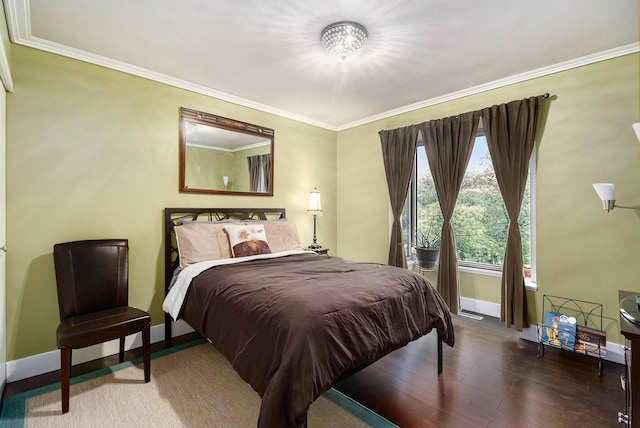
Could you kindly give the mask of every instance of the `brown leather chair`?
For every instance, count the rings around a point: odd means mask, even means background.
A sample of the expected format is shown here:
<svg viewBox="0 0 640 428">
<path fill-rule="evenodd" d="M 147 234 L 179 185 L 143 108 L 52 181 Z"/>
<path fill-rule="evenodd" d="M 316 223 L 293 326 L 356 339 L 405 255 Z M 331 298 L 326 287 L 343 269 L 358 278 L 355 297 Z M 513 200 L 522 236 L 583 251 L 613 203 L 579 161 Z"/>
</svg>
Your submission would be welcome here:
<svg viewBox="0 0 640 428">
<path fill-rule="evenodd" d="M 124 239 L 110 239 L 108 240 L 89 240 L 55 244 L 54 249 L 54 258 L 59 306 L 61 322 L 57 329 L 57 345 L 61 352 L 61 371 L 62 413 L 68 412 L 72 349 L 77 349 L 120 338 L 119 359 L 121 363 L 124 358 L 124 338 L 129 335 L 142 331 L 144 371 L 145 382 L 150 382 L 150 330 L 151 320 L 149 314 L 142 310 L 128 306 L 128 241 Z"/>
</svg>

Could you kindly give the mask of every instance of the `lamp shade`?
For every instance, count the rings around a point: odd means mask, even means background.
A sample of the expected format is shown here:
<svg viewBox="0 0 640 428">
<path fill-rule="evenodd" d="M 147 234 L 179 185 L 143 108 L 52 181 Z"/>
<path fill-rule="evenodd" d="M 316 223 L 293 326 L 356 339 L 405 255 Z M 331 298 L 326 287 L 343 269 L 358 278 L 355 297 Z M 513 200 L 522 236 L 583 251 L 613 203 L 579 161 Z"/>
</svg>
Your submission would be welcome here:
<svg viewBox="0 0 640 428">
<path fill-rule="evenodd" d="M 615 200 L 615 189 L 614 184 L 610 183 L 594 183 L 593 186 L 601 200 Z"/>
<path fill-rule="evenodd" d="M 610 183 L 594 183 L 593 186 L 601 200 L 602 200 L 604 209 L 609 211 L 614 208 L 615 196 L 615 189 L 614 184 Z"/>
<path fill-rule="evenodd" d="M 312 215 L 316 215 L 318 216 L 322 215 L 322 209 L 321 204 L 320 193 L 315 188 L 310 194 L 308 208 L 308 213 Z"/>
<path fill-rule="evenodd" d="M 640 141 L 640 122 L 632 124 L 632 126 L 639 141 Z"/>
</svg>

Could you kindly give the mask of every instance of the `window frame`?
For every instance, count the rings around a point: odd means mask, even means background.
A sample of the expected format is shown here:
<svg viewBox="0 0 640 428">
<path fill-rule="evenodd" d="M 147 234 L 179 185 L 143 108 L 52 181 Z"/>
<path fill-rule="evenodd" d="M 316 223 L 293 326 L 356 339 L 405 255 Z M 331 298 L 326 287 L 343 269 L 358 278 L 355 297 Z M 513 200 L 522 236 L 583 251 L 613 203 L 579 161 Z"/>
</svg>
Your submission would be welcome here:
<svg viewBox="0 0 640 428">
<path fill-rule="evenodd" d="M 415 263 L 414 255 L 411 250 L 415 245 L 415 233 L 417 226 L 417 182 L 418 176 L 417 165 L 418 155 L 417 151 L 425 144 L 421 133 L 419 133 L 416 153 L 414 157 L 413 168 L 408 193 L 407 200 L 403 209 L 406 211 L 407 227 L 404 231 L 406 235 L 404 241 L 407 243 L 405 247 L 405 252 L 408 265 Z M 537 289 L 536 259 L 536 151 L 534 147 L 529 163 L 529 184 L 530 210 L 529 215 L 530 225 L 531 275 L 529 278 L 525 278 L 525 284 L 528 289 L 533 290 Z M 460 272 L 485 275 L 490 276 L 501 277 L 502 273 L 502 264 L 498 265 L 492 265 L 484 263 L 464 261 L 458 261 L 458 268 Z M 486 136 L 484 129 L 480 126 L 475 137 Z"/>
</svg>

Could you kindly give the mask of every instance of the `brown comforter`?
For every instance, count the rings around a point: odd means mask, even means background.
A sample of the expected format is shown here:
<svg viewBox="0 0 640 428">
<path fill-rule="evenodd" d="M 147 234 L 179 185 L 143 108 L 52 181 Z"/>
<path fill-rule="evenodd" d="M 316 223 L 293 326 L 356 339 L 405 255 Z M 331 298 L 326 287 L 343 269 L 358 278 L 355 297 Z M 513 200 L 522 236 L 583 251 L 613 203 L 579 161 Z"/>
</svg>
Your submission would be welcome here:
<svg viewBox="0 0 640 428">
<path fill-rule="evenodd" d="M 271 427 L 304 426 L 309 405 L 344 374 L 367 365 L 435 328 L 439 331 L 444 342 L 454 346 L 454 333 L 448 308 L 440 296 L 425 278 L 408 270 L 377 264 L 346 261 L 340 258 L 301 254 L 272 259 L 256 260 L 215 267 L 203 272 L 192 281 L 184 306 L 182 318 L 206 337 L 228 358 L 239 375 L 255 389 L 262 398 L 258 425 Z"/>
</svg>

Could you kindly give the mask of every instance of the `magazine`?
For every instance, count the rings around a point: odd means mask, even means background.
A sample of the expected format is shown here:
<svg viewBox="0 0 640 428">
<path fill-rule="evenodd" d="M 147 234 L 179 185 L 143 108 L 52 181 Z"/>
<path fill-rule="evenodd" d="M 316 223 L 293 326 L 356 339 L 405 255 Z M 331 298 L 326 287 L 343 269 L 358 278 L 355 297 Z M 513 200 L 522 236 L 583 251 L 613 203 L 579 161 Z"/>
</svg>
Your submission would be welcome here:
<svg viewBox="0 0 640 428">
<path fill-rule="evenodd" d="M 600 358 L 605 358 L 606 354 L 606 332 L 604 331 L 582 326 L 577 326 L 576 335 L 575 352 Z"/>
<path fill-rule="evenodd" d="M 575 349 L 576 337 L 577 319 L 573 316 L 569 316 L 557 312 L 547 311 L 545 315 L 545 319 L 543 327 L 542 340 L 545 344 L 572 351 Z"/>
</svg>

